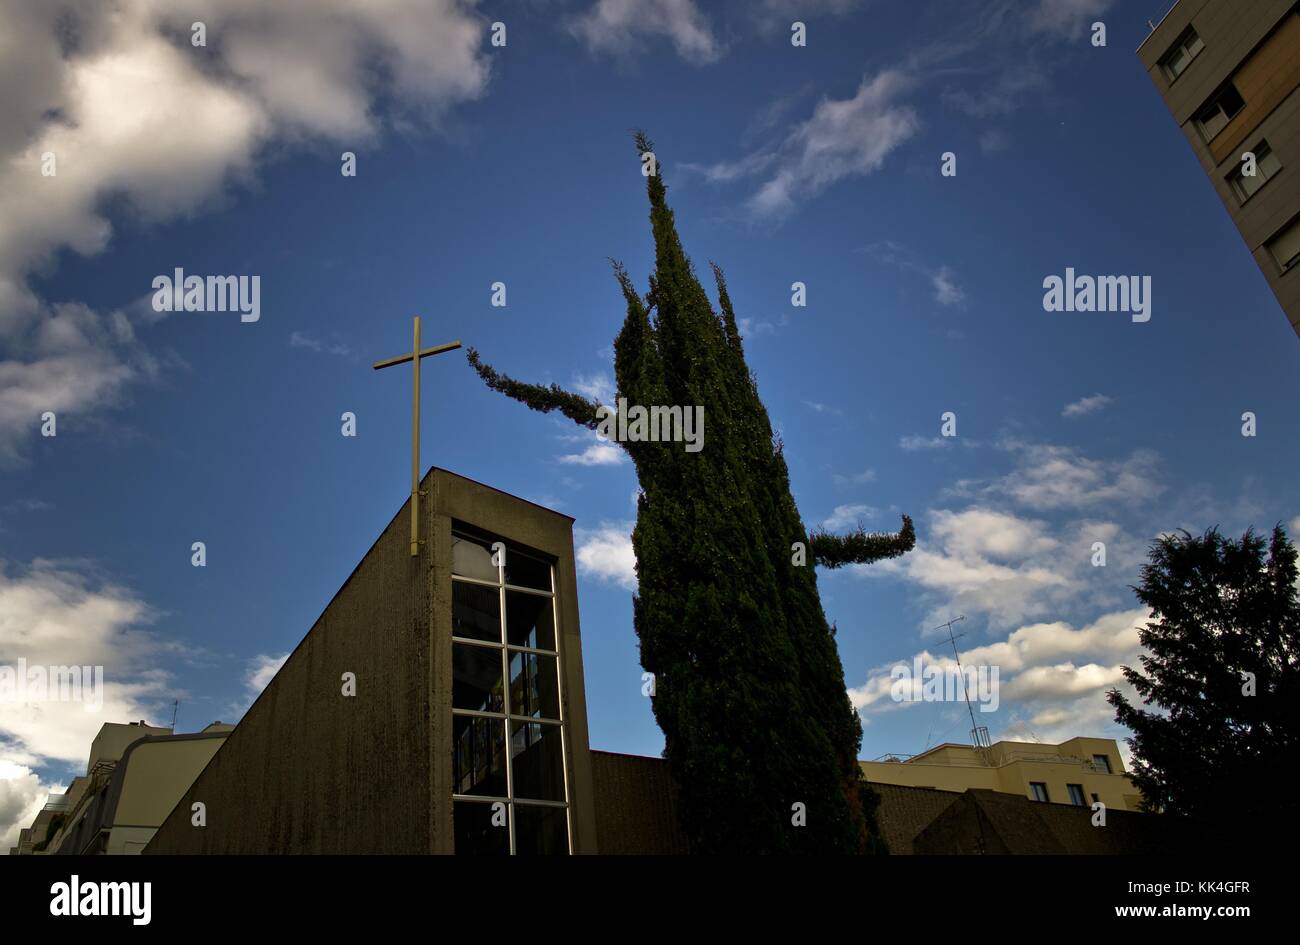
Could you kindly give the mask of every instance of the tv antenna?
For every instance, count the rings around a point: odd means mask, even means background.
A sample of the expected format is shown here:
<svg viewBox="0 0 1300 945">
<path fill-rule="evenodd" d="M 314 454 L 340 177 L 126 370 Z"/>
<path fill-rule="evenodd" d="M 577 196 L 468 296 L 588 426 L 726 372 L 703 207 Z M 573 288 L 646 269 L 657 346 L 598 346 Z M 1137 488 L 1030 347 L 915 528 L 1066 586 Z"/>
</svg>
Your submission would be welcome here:
<svg viewBox="0 0 1300 945">
<path fill-rule="evenodd" d="M 966 633 L 953 634 L 952 629 L 953 624 L 966 620 L 965 615 L 960 615 L 933 629 L 935 631 L 946 630 L 948 640 L 952 647 L 963 691 L 963 696 L 967 706 L 972 728 L 970 733 L 973 745 L 978 749 L 986 749 L 990 747 L 990 741 L 987 727 L 979 726 L 976 722 L 958 652 L 955 641 Z"/>
</svg>

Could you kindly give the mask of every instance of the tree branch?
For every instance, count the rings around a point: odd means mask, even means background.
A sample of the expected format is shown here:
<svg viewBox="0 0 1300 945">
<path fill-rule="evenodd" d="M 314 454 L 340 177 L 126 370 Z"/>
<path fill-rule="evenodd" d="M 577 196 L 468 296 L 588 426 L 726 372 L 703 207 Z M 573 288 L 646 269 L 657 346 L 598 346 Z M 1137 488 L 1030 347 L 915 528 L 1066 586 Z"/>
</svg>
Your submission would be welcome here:
<svg viewBox="0 0 1300 945">
<path fill-rule="evenodd" d="M 521 382 L 500 373 L 480 360 L 478 353 L 475 348 L 468 348 L 467 357 L 470 365 L 491 389 L 498 391 L 534 410 L 545 413 L 558 410 L 579 425 L 595 430 L 601 421 L 597 416 L 597 410 L 602 406 L 599 402 L 565 390 L 556 384 L 546 386 Z"/>
<path fill-rule="evenodd" d="M 869 533 L 860 528 L 844 537 L 821 531 L 809 535 L 809 550 L 815 563 L 831 569 L 854 563 L 868 563 L 884 559 L 898 557 L 913 549 L 915 542 L 915 533 L 911 517 L 902 515 L 902 529 L 896 533 Z"/>
</svg>

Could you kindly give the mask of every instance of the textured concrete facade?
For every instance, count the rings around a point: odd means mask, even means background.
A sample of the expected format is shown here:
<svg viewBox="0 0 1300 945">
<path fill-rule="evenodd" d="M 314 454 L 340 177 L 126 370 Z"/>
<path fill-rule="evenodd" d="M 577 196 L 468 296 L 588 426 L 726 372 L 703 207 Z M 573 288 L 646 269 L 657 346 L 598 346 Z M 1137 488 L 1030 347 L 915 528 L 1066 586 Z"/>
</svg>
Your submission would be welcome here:
<svg viewBox="0 0 1300 945">
<path fill-rule="evenodd" d="M 451 535 L 454 522 L 465 523 L 540 552 L 555 561 L 557 604 L 561 622 L 562 707 L 566 731 L 573 851 L 595 851 L 595 829 L 570 518 L 435 468 L 424 477 L 420 555 L 409 556 L 409 500 L 403 506 L 157 833 L 145 853 L 454 853 L 451 798 Z M 197 801 L 206 805 L 206 827 L 191 826 L 191 808 Z M 344 673 L 356 674 L 356 696 L 342 695 Z"/>
<path fill-rule="evenodd" d="M 1300 46 L 1300 19 L 1295 0 L 1179 0 L 1137 51 L 1151 79 L 1189 143 L 1296 332 L 1300 335 L 1300 264 L 1283 271 L 1267 245 L 1300 218 Z M 1266 139 L 1282 169 L 1245 200 L 1231 186 L 1229 178 L 1241 164 L 1242 154 Z M 1245 105 L 1208 142 L 1194 118 L 1230 81 L 1239 92 Z M 1176 78 L 1171 78 L 1162 62 L 1190 28 L 1205 46 Z"/>
</svg>

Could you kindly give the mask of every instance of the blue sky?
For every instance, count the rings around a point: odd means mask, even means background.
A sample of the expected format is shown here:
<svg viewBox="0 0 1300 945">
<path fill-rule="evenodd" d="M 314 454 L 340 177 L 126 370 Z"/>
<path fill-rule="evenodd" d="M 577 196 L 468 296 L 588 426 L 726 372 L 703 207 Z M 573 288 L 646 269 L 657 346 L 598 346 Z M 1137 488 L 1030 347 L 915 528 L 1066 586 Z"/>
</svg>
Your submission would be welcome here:
<svg viewBox="0 0 1300 945">
<path fill-rule="evenodd" d="M 24 6 L 0 47 L 0 75 L 9 93 L 0 128 L 0 658 L 105 665 L 109 697 L 99 715 L 73 707 L 0 705 L 0 836 L 79 770 L 101 720 L 168 722 L 175 697 L 182 731 L 235 719 L 303 635 L 409 490 L 409 374 L 371 371 L 370 362 L 410 349 L 410 315 L 423 315 L 426 344 L 459 338 L 511 375 L 607 394 L 622 305 L 607 259 L 620 258 L 643 289 L 652 261 L 643 182 L 629 129 L 652 136 L 688 253 L 724 267 L 764 400 L 785 441 L 795 495 L 807 524 L 893 530 L 902 511 L 916 518 L 919 546 L 907 558 L 819 577 L 871 757 L 968 737 L 964 705 L 892 702 L 888 667 L 943 650 L 928 628 L 963 613 L 962 660 L 1001 668 L 1000 709 L 979 717 L 996 738 L 1122 737 L 1102 694 L 1136 658 L 1140 611 L 1130 590 L 1150 538 L 1172 528 L 1264 528 L 1298 519 L 1296 337 L 1134 54 L 1161 4 L 1099 0 L 948 2 L 655 2 L 393 3 L 381 13 L 293 1 L 259 18 L 246 0 L 212 13 L 201 2 L 136 0 L 115 15 L 81 3 Z M 424 460 L 575 516 L 591 745 L 653 755 L 663 745 L 642 690 L 631 616 L 630 532 L 636 476 L 576 428 L 485 390 L 458 352 L 424 362 Z M 173 271 L 261 276 L 261 319 L 246 325 L 233 313 L 153 313 L 151 280 Z M 1043 279 L 1066 271 L 1151 277 L 1152 315 L 1043 311 Z M 207 18 L 209 47 L 190 46 L 189 23 Z M 191 542 L 206 542 L 207 568 L 191 567 Z M 357 414 L 359 436 L 340 436 L 342 412 Z M 39 435 L 43 411 L 57 413 L 57 437 Z M 790 45 L 793 20 L 807 23 L 807 47 Z M 341 152 L 357 154 L 357 176 L 340 175 Z M 57 176 L 39 176 L 46 150 L 59 156 Z M 940 416 L 955 413 L 957 437 L 940 438 Z M 1088 25 L 1106 23 L 1107 46 L 1092 46 Z M 939 174 L 944 151 L 957 154 L 957 176 Z M 807 307 L 791 306 L 793 282 L 807 284 Z M 489 45 L 494 20 L 506 23 L 506 46 Z M 1241 436 L 1243 412 L 1257 414 L 1258 435 Z M 507 306 L 489 304 L 495 281 L 507 284 Z M 1091 565 L 1094 541 L 1106 542 L 1107 566 Z"/>
</svg>

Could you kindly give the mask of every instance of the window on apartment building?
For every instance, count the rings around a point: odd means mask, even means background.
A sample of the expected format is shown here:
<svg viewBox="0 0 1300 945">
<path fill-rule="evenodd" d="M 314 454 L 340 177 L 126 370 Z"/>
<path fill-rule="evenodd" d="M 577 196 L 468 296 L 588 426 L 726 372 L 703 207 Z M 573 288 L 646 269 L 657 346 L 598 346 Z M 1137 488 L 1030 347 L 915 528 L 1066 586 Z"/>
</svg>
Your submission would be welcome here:
<svg viewBox="0 0 1300 945">
<path fill-rule="evenodd" d="M 1195 121 L 1203 137 L 1207 142 L 1213 139 L 1244 107 L 1244 100 L 1234 85 L 1230 82 L 1212 97 L 1195 116 Z"/>
<path fill-rule="evenodd" d="M 1204 48 L 1204 44 L 1194 29 L 1190 25 L 1170 50 L 1163 58 L 1160 63 L 1168 78 L 1171 83 L 1179 77 L 1188 67 L 1192 61 Z"/>
<path fill-rule="evenodd" d="M 1049 800 L 1047 785 L 1042 782 L 1030 782 L 1031 798 L 1036 801 L 1047 803 Z"/>
<path fill-rule="evenodd" d="M 1282 272 L 1286 272 L 1300 265 L 1300 218 L 1296 218 L 1266 243 L 1267 247 Z"/>
<path fill-rule="evenodd" d="M 1086 802 L 1082 785 L 1078 784 L 1067 784 L 1067 787 L 1071 804 L 1078 806 L 1086 806 Z"/>
<path fill-rule="evenodd" d="M 1266 140 L 1261 140 L 1251 151 L 1254 155 L 1254 174 L 1246 174 L 1244 160 L 1240 160 L 1234 170 L 1227 178 L 1242 204 L 1264 185 L 1267 181 L 1281 170 L 1282 165 Z"/>
<path fill-rule="evenodd" d="M 452 576 L 452 745 L 454 834 L 457 853 L 569 853 L 569 810 L 553 564 L 510 546 L 494 558 L 494 539 L 458 532 L 453 533 Z"/>
<path fill-rule="evenodd" d="M 1095 767 L 1107 774 L 1112 773 L 1108 756 L 1104 754 L 1093 754 L 1092 760 Z"/>
</svg>

